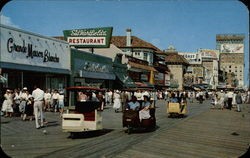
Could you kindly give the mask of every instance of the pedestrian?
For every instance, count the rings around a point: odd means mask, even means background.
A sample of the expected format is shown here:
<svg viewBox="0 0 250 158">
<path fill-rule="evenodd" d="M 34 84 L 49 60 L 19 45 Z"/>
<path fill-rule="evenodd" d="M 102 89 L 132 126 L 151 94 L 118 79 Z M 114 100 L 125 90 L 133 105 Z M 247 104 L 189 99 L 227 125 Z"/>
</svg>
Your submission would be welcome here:
<svg viewBox="0 0 250 158">
<path fill-rule="evenodd" d="M 34 99 L 34 108 L 35 120 L 36 128 L 38 129 L 42 127 L 43 127 L 43 112 L 44 96 L 44 91 L 39 88 L 39 86 L 34 86 L 35 90 L 32 92 L 32 96 Z M 38 120 L 38 116 L 39 114 L 41 118 L 40 119 L 40 124 Z"/>
<path fill-rule="evenodd" d="M 243 91 L 241 94 L 242 98 L 242 103 L 247 103 L 247 93 Z"/>
<path fill-rule="evenodd" d="M 236 98 L 237 108 L 237 112 L 241 112 L 241 111 L 242 97 L 240 92 L 237 91 Z"/>
<path fill-rule="evenodd" d="M 230 90 L 227 94 L 227 103 L 228 107 L 227 107 L 230 111 L 232 107 L 233 95 L 234 93 L 231 91 Z"/>
<path fill-rule="evenodd" d="M 61 118 L 64 110 L 64 93 L 62 92 L 61 91 L 58 97 L 58 106 L 60 114 L 60 116 Z"/>
<path fill-rule="evenodd" d="M 7 89 L 5 94 L 4 95 L 4 101 L 2 105 L 2 110 L 1 108 L 2 112 L 6 113 L 5 114 L 5 117 L 12 117 L 13 110 L 12 106 L 13 102 L 11 91 L 12 90 Z"/>
<path fill-rule="evenodd" d="M 168 99 L 168 91 L 166 90 L 165 89 L 164 96 L 165 101 L 168 101 L 169 97 Z"/>
<path fill-rule="evenodd" d="M 155 108 L 156 107 L 157 97 L 157 92 L 155 91 L 151 91 L 150 97 L 151 105 Z"/>
<path fill-rule="evenodd" d="M 225 109 L 224 108 L 224 104 L 225 96 L 223 90 L 221 90 L 221 91 L 218 95 L 218 105 L 219 105 L 221 110 Z"/>
<path fill-rule="evenodd" d="M 25 114 L 23 120 L 29 119 L 28 120 L 32 121 L 33 117 L 34 110 L 33 105 L 33 98 L 31 94 L 30 95 L 28 91 L 27 90 L 28 99 L 26 103 L 25 110 Z"/>
<path fill-rule="evenodd" d="M 214 109 L 218 104 L 218 96 L 215 92 L 212 96 L 213 103 L 212 104 L 212 109 Z"/>
<path fill-rule="evenodd" d="M 19 110 L 21 114 L 21 119 L 24 120 L 25 120 L 25 116 L 26 118 L 25 113 L 25 108 L 28 98 L 27 91 L 27 87 L 24 87 L 22 90 L 21 94 L 20 92 L 20 101 Z"/>
<path fill-rule="evenodd" d="M 228 100 L 227 93 L 229 92 L 225 91 L 224 96 L 224 108 L 228 108 L 228 104 L 227 106 Z"/>
<path fill-rule="evenodd" d="M 13 107 L 13 111 L 14 115 L 19 115 L 19 111 L 20 99 L 20 93 L 19 89 L 15 89 L 14 92 Z"/>
<path fill-rule="evenodd" d="M 51 93 L 50 95 L 49 90 L 46 90 L 44 96 L 45 106 L 44 107 L 44 111 L 50 111 L 51 109 L 50 110 L 51 106 L 50 108 L 51 98 Z"/>
<path fill-rule="evenodd" d="M 237 108 L 236 98 L 236 94 L 237 95 L 235 91 L 233 93 L 232 106 L 232 108 Z"/>
<path fill-rule="evenodd" d="M 54 90 L 54 92 L 52 96 L 53 103 L 52 104 L 53 109 L 54 107 L 54 112 L 57 112 L 58 104 L 58 99 L 59 95 L 58 90 Z"/>
<path fill-rule="evenodd" d="M 119 112 L 119 108 L 121 107 L 121 98 L 120 94 L 118 90 L 117 89 L 114 93 L 113 100 L 114 98 L 114 103 L 113 108 L 114 108 L 116 113 Z"/>
<path fill-rule="evenodd" d="M 247 103 L 250 104 L 250 90 L 247 91 L 247 97 L 248 95 L 247 99 Z"/>
</svg>

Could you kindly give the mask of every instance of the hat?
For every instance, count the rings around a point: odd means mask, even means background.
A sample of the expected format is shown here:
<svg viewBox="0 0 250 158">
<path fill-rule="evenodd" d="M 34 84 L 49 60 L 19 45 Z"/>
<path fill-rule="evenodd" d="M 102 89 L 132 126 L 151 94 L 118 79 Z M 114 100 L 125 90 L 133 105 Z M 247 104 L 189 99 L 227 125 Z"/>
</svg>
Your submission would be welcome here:
<svg viewBox="0 0 250 158">
<path fill-rule="evenodd" d="M 5 91 L 10 92 L 12 92 L 8 89 Z"/>
<path fill-rule="evenodd" d="M 27 90 L 27 87 L 24 87 L 23 90 Z"/>
</svg>

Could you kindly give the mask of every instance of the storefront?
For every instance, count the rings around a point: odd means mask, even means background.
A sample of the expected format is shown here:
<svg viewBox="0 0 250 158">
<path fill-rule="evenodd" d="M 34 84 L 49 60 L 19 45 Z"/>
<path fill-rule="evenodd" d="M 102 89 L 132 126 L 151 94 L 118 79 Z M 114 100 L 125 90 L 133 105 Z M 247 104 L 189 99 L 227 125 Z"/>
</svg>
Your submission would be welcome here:
<svg viewBox="0 0 250 158">
<path fill-rule="evenodd" d="M 54 39 L 36 34 L 18 29 L 4 25 L 0 25 L 1 31 L 1 46 L 0 63 L 1 75 L 8 80 L 2 84 L 2 89 L 8 88 L 13 89 L 27 87 L 30 92 L 34 89 L 34 85 L 38 85 L 43 89 L 54 89 L 63 90 L 63 88 L 67 86 L 67 81 L 71 72 L 70 69 L 70 49 L 68 43 L 65 41 Z"/>
<path fill-rule="evenodd" d="M 112 59 L 107 57 L 102 56 L 86 52 L 75 49 L 71 49 L 71 58 L 72 72 L 70 85 L 73 86 L 84 86 L 109 89 L 113 88 L 113 84 L 112 84 L 116 77 L 114 73 L 113 74 L 112 63 Z"/>
</svg>

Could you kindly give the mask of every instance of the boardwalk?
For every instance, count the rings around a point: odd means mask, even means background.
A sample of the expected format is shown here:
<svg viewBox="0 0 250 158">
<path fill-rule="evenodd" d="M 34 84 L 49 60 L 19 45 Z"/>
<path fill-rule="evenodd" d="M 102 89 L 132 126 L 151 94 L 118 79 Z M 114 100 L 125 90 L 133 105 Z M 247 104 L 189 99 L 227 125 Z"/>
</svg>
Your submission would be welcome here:
<svg viewBox="0 0 250 158">
<path fill-rule="evenodd" d="M 1 145 L 4 151 L 12 157 L 21 157 L 25 158 L 34 157 L 108 157 L 139 157 L 137 158 L 146 157 L 207 157 L 237 157 L 243 154 L 246 150 L 250 141 L 250 117 L 248 111 L 249 105 L 244 105 L 243 112 L 238 112 L 226 110 L 213 110 L 209 108 L 209 100 L 202 105 L 195 103 L 189 105 L 189 112 L 187 117 L 179 119 L 168 118 L 166 113 L 165 102 L 160 100 L 157 105 L 157 110 L 156 114 L 158 127 L 154 132 L 138 133 L 134 133 L 130 135 L 125 134 L 121 124 L 122 113 L 115 113 L 111 107 L 106 108 L 103 114 L 103 125 L 105 130 L 100 133 L 88 134 L 83 135 L 77 139 L 72 139 L 68 138 L 69 134 L 61 132 L 61 122 L 58 114 L 50 113 L 45 113 L 49 125 L 45 128 L 48 134 L 43 134 L 43 129 L 35 129 L 34 121 L 21 121 L 20 118 L 1 118 Z"/>
<path fill-rule="evenodd" d="M 155 135 L 148 139 L 140 143 L 121 153 L 116 156 L 117 158 L 134 157 L 141 157 L 141 155 L 145 155 L 142 157 L 151 157 L 149 158 L 158 157 L 160 158 L 165 157 L 196 158 L 195 157 L 199 158 L 203 157 L 212 158 L 236 158 L 242 155 L 246 152 L 250 142 L 250 117 L 248 111 L 250 105 L 244 105 L 243 112 L 238 112 L 226 110 L 209 110 L 203 113 L 198 116 L 187 119 L 179 124 L 173 128 L 162 130 L 159 134 Z"/>
</svg>

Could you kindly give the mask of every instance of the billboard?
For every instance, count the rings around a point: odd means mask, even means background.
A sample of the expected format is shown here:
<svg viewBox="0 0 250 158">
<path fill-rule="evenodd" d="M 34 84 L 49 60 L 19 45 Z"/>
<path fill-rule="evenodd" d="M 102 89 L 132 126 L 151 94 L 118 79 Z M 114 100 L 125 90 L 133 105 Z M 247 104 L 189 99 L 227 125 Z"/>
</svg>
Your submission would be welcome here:
<svg viewBox="0 0 250 158">
<path fill-rule="evenodd" d="M 244 53 L 244 44 L 221 44 L 220 51 L 223 53 Z"/>
<path fill-rule="evenodd" d="M 93 28 L 83 29 L 65 30 L 63 31 L 65 40 L 67 40 L 68 41 L 70 46 L 73 46 L 81 48 L 109 48 L 110 46 L 110 41 L 112 36 L 112 32 L 113 28 L 111 27 L 105 27 L 101 28 Z"/>
<path fill-rule="evenodd" d="M 202 58 L 214 58 L 218 59 L 219 55 L 218 57 L 219 52 L 216 50 L 203 49 L 199 49 L 199 51 L 201 54 Z"/>
</svg>

